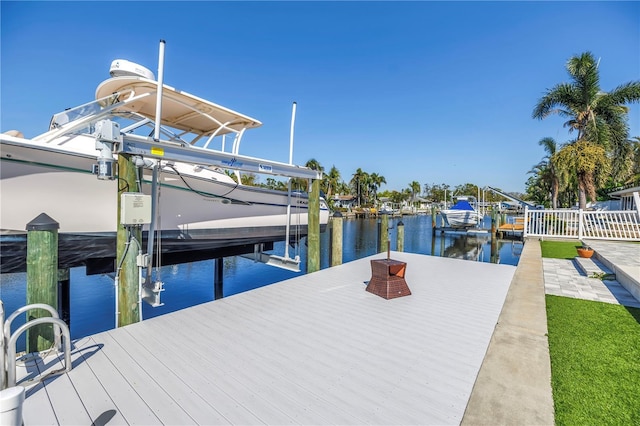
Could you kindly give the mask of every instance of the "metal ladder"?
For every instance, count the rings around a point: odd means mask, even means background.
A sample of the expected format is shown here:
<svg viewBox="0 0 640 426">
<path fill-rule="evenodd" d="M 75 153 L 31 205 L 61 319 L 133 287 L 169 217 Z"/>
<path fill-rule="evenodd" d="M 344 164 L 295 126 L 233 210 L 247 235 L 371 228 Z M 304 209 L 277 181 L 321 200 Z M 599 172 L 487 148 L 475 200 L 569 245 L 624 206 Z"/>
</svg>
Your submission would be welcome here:
<svg viewBox="0 0 640 426">
<path fill-rule="evenodd" d="M 0 324 L 2 327 L 2 335 L 0 339 L 0 390 L 16 386 L 16 342 L 21 335 L 30 328 L 39 325 L 48 323 L 53 325 L 54 329 L 55 347 L 58 352 L 62 349 L 64 353 L 65 363 L 65 368 L 48 373 L 44 376 L 39 376 L 21 384 L 21 386 L 27 386 L 38 382 L 53 375 L 62 374 L 70 371 L 72 367 L 71 358 L 71 345 L 70 332 L 66 323 L 60 319 L 57 311 L 49 305 L 45 304 L 31 304 L 18 309 L 4 320 L 4 307 L 2 301 L 0 301 Z M 52 317 L 42 317 L 28 321 L 11 334 L 11 324 L 19 315 L 33 309 L 42 309 L 48 311 Z M 64 337 L 64 345 L 61 338 Z"/>
</svg>

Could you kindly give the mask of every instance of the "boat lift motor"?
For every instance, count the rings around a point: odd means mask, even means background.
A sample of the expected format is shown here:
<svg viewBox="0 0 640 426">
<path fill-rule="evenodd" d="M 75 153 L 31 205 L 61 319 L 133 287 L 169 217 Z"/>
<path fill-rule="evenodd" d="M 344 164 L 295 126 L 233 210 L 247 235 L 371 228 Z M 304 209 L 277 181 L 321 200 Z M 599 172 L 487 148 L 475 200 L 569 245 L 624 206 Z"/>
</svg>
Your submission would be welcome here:
<svg viewBox="0 0 640 426">
<path fill-rule="evenodd" d="M 116 161 L 113 154 L 116 144 L 122 143 L 122 137 L 119 124 L 110 120 L 102 120 L 96 123 L 96 130 L 94 134 L 96 143 L 95 148 L 100 151 L 97 159 L 98 163 L 93 165 L 92 172 L 97 175 L 99 180 L 115 180 L 115 165 Z"/>
</svg>

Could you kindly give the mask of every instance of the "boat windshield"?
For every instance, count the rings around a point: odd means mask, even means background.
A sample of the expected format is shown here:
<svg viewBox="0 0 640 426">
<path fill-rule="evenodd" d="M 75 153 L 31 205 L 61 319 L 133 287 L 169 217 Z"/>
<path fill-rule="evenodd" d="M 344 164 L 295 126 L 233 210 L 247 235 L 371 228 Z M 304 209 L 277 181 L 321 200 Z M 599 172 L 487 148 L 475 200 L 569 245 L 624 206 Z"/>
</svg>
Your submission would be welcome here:
<svg viewBox="0 0 640 426">
<path fill-rule="evenodd" d="M 50 122 L 49 130 L 57 129 L 68 123 L 94 115 L 96 115 L 101 111 L 103 107 L 114 104 L 117 100 L 117 96 L 113 95 L 112 95 L 96 100 L 90 102 L 76 107 L 67 109 L 62 112 L 54 114 Z"/>
<path fill-rule="evenodd" d="M 117 108 L 110 111 L 105 111 L 106 107 L 114 105 L 119 102 L 119 94 L 114 94 L 103 98 L 54 114 L 50 122 L 49 131 L 54 130 L 76 121 L 80 124 L 79 120 L 84 120 L 87 124 L 77 127 L 72 125 L 68 126 L 72 129 L 68 134 L 93 134 L 95 130 L 95 124 L 99 121 L 107 118 L 119 123 L 123 132 L 148 136 L 153 134 L 155 125 L 154 122 L 136 113 L 127 111 L 119 111 Z M 161 126 L 161 133 L 170 141 L 181 143 L 189 143 L 174 131 L 165 126 Z"/>
</svg>

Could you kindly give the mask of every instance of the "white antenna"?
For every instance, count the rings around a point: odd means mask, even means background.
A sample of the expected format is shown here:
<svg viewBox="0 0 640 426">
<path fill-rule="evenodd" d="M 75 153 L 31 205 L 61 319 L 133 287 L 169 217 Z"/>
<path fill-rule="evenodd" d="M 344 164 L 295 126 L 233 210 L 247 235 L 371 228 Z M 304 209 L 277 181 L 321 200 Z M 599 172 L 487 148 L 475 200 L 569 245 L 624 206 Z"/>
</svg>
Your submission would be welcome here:
<svg viewBox="0 0 640 426">
<path fill-rule="evenodd" d="M 159 52 L 158 75 L 158 79 L 157 83 L 158 85 L 156 107 L 156 120 L 154 134 L 154 140 L 159 142 L 160 136 L 160 126 L 161 122 L 162 102 L 163 80 L 164 49 L 166 41 L 160 40 Z"/>
</svg>

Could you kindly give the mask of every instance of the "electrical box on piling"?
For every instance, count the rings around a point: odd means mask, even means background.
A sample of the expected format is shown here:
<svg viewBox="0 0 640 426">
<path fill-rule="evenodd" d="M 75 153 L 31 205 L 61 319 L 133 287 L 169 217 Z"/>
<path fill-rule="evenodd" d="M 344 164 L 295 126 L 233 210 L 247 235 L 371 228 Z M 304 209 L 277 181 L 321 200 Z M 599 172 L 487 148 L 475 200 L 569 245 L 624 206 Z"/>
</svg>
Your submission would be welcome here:
<svg viewBox="0 0 640 426">
<path fill-rule="evenodd" d="M 122 225 L 142 225 L 151 223 L 151 210 L 152 201 L 151 196 L 139 193 L 123 193 L 121 196 L 121 209 L 120 216 Z"/>
</svg>

